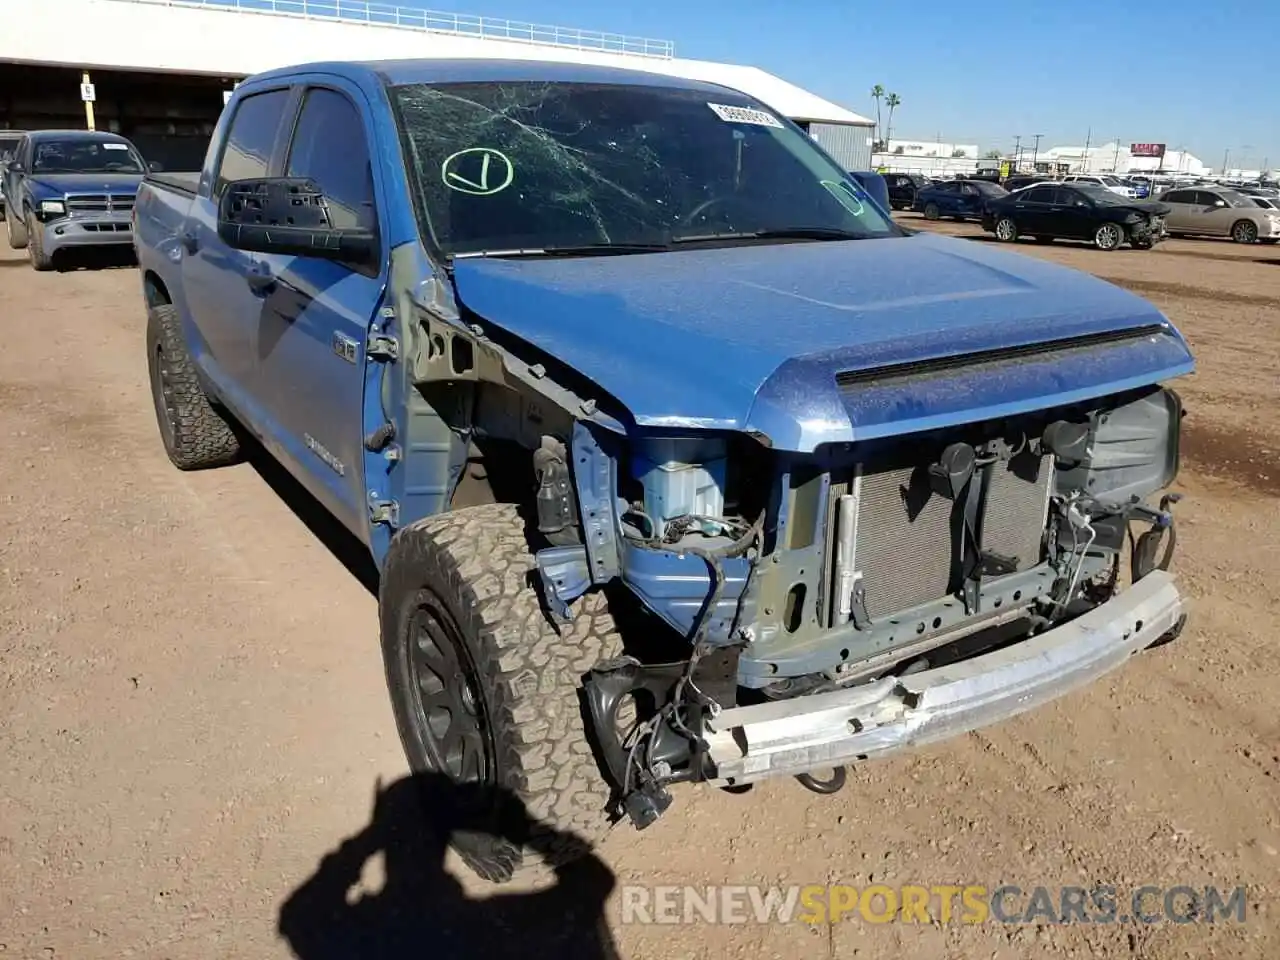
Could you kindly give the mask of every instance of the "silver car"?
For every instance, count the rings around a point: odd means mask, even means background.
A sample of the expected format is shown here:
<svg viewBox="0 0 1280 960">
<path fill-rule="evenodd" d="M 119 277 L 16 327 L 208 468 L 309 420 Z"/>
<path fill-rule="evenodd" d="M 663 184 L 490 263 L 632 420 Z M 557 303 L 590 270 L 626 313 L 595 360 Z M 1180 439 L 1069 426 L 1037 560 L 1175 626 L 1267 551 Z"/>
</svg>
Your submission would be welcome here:
<svg viewBox="0 0 1280 960">
<path fill-rule="evenodd" d="M 1162 194 L 1158 199 L 1172 211 L 1166 216 L 1166 228 L 1172 236 L 1183 235 L 1227 236 L 1240 243 L 1275 243 L 1280 240 L 1280 211 L 1260 207 L 1250 197 L 1225 187 L 1198 186 L 1177 188 Z"/>
</svg>

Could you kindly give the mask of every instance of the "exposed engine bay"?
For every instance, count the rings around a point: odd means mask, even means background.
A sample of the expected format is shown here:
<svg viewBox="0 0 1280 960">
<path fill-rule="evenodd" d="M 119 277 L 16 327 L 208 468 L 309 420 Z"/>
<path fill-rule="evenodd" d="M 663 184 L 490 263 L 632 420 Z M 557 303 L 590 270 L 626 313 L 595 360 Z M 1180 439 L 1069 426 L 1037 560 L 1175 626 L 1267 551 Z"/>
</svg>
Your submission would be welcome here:
<svg viewBox="0 0 1280 960">
<path fill-rule="evenodd" d="M 645 562 L 665 556 L 704 564 L 709 583 L 687 630 L 690 658 L 658 665 L 629 659 L 596 665 L 585 685 L 591 713 L 625 810 L 638 827 L 652 822 L 670 802 L 669 783 L 708 779 L 730 785 L 753 778 L 726 776 L 711 747 L 719 716 L 885 684 L 1028 640 L 1097 608 L 1119 592 L 1125 559 L 1134 583 L 1169 565 L 1175 542 L 1171 494 L 1153 505 L 1146 501 L 1176 477 L 1181 404 L 1170 390 L 1148 389 L 1081 406 L 874 443 L 843 445 L 807 456 L 776 453 L 746 437 L 656 438 L 636 444 L 623 459 L 621 525 L 628 557 L 634 558 L 650 607 L 665 583 L 657 573 L 645 583 Z M 831 790 L 843 775 L 837 765 L 836 781 L 816 781 L 806 769 L 798 773 L 812 790 Z"/>
</svg>

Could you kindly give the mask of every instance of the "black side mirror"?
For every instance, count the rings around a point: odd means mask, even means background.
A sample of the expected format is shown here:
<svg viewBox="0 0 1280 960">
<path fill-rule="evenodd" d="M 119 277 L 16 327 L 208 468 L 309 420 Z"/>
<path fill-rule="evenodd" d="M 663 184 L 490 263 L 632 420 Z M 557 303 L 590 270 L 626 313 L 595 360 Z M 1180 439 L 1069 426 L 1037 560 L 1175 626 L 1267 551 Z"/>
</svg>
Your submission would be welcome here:
<svg viewBox="0 0 1280 960">
<path fill-rule="evenodd" d="M 359 264 L 372 264 L 379 252 L 378 236 L 373 230 L 333 228 L 329 202 L 315 182 L 306 178 L 260 178 L 227 183 L 219 200 L 218 215 L 218 236 L 231 247 L 248 251 L 314 257 Z"/>
<path fill-rule="evenodd" d="M 163 171 L 163 167 L 158 161 L 149 161 L 147 164 L 148 171 L 154 173 Z"/>
</svg>

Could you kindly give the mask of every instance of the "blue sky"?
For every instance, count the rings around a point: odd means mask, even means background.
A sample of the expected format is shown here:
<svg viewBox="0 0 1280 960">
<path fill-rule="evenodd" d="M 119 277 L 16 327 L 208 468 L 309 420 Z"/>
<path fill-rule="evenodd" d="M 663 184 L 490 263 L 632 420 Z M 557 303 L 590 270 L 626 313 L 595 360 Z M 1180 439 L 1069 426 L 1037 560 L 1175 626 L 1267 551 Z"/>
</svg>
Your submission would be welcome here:
<svg viewBox="0 0 1280 960">
<path fill-rule="evenodd" d="M 435 9 L 672 39 L 680 56 L 752 64 L 768 70 L 865 115 L 875 114 L 869 90 L 877 81 L 903 98 L 892 128 L 902 138 L 944 140 L 1012 150 L 1014 135 L 1044 134 L 1042 146 L 1083 143 L 1091 126 L 1093 142 L 1166 142 L 1171 150 L 1183 145 L 1210 166 L 1219 166 L 1229 148 L 1232 166 L 1280 165 L 1280 2 L 1276 0 L 1153 0 L 1148 3 L 1033 0 L 1025 5 L 926 0 L 855 3 L 832 0 L 652 0 L 627 4 L 582 0 L 398 0 Z"/>
</svg>

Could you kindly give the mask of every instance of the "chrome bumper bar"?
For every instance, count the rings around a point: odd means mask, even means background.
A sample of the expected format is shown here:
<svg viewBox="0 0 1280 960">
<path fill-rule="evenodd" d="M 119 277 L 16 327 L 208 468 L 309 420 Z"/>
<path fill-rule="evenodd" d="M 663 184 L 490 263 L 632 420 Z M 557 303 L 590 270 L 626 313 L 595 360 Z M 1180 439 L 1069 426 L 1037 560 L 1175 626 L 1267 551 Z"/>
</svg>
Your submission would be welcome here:
<svg viewBox="0 0 1280 960">
<path fill-rule="evenodd" d="M 718 783 L 744 783 L 770 777 L 810 772 L 945 739 L 1025 712 L 1084 685 L 1114 669 L 1176 627 L 1185 607 L 1171 574 L 1156 570 L 1113 599 L 1068 623 L 1002 649 L 942 667 L 828 693 L 724 710 L 708 721 L 706 735 Z"/>
</svg>

